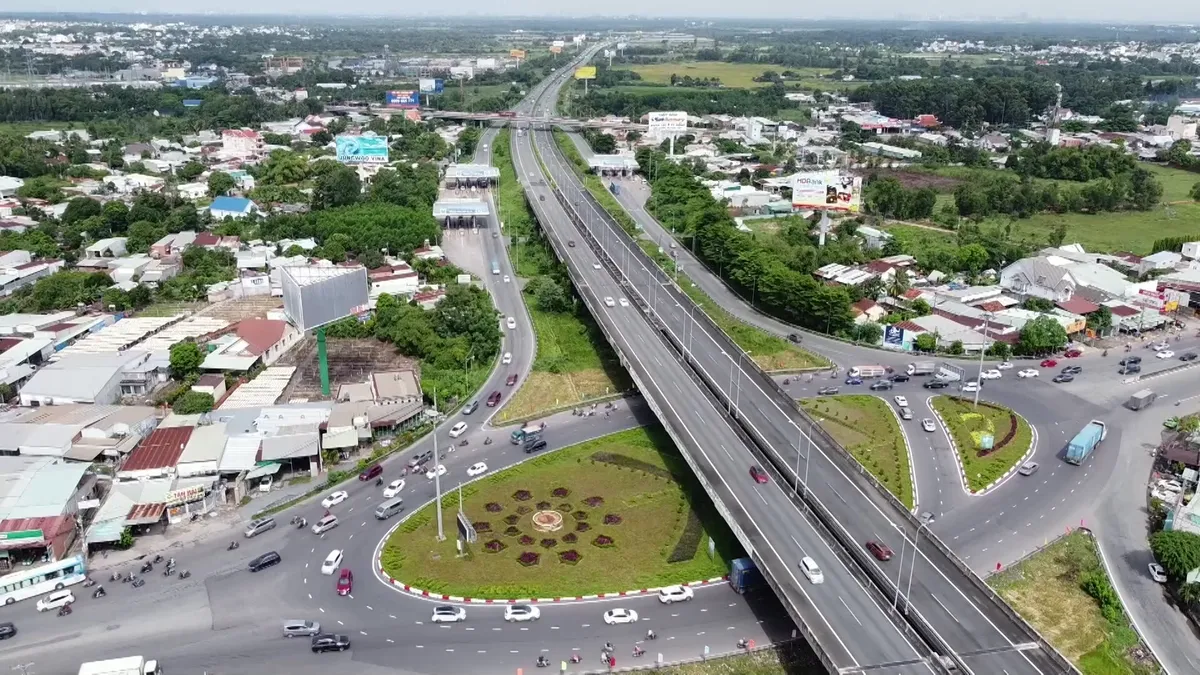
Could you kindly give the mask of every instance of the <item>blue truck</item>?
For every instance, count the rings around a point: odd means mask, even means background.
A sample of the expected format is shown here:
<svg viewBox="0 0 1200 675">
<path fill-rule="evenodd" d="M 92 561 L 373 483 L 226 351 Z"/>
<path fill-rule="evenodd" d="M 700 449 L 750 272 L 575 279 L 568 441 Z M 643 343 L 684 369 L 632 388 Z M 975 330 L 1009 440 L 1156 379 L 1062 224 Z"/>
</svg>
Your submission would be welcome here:
<svg viewBox="0 0 1200 675">
<path fill-rule="evenodd" d="M 731 561 L 731 572 L 729 576 L 730 585 L 738 594 L 743 594 L 752 589 L 765 583 L 764 578 L 751 558 L 738 558 Z"/>
<path fill-rule="evenodd" d="M 1080 465 L 1088 458 L 1099 444 L 1106 436 L 1106 423 L 1096 420 L 1092 420 L 1079 432 L 1072 438 L 1068 445 L 1065 459 L 1068 463 Z"/>
</svg>

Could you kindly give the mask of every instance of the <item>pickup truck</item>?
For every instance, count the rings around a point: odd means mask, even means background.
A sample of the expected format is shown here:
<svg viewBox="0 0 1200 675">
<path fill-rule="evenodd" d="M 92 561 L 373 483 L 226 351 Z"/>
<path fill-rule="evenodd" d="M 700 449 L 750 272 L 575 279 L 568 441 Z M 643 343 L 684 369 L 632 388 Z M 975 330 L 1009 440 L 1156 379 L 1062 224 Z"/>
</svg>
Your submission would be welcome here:
<svg viewBox="0 0 1200 675">
<path fill-rule="evenodd" d="M 511 445 L 519 445 L 527 441 L 536 440 L 546 428 L 546 424 L 543 421 L 538 423 L 528 423 L 524 425 L 519 429 L 513 431 L 510 436 Z"/>
</svg>

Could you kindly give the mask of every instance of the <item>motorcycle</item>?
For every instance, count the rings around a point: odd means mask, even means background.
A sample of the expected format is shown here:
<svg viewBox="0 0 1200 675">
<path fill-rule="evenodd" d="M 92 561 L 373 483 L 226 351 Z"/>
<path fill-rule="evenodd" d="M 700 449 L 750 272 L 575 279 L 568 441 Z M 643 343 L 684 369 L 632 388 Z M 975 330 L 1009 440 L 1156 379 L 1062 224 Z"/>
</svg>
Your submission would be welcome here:
<svg viewBox="0 0 1200 675">
<path fill-rule="evenodd" d="M 103 587 L 99 585 L 92 595 L 93 598 L 98 598 L 105 597 L 107 594 Z"/>
<path fill-rule="evenodd" d="M 488 445 L 492 444 L 492 440 L 490 437 L 486 437 L 488 438 L 485 438 L 484 445 Z"/>
<path fill-rule="evenodd" d="M 305 518 L 301 518 L 300 522 L 299 523 L 299 528 L 302 529 L 306 527 L 307 525 L 307 521 Z"/>
<path fill-rule="evenodd" d="M 191 574 L 189 570 L 183 570 L 179 573 L 178 578 L 181 579 L 185 579 L 191 576 Z"/>
<path fill-rule="evenodd" d="M 294 516 L 290 521 L 290 524 L 294 525 L 298 523 L 300 519 L 300 516 L 296 515 L 298 516 Z"/>
<path fill-rule="evenodd" d="M 124 577 L 122 579 L 122 583 L 127 583 L 132 582 L 136 578 L 133 573 L 129 573 Z"/>
<path fill-rule="evenodd" d="M 465 439 L 461 441 L 460 440 L 459 446 L 466 446 L 468 445 L 468 441 L 469 440 Z"/>
<path fill-rule="evenodd" d="M 790 378 L 785 378 L 783 381 L 783 385 L 787 387 L 790 383 Z"/>
<path fill-rule="evenodd" d="M 1107 357 L 1108 353 L 1108 351 L 1106 348 L 1104 351 L 1103 349 L 1102 355 L 1103 357 Z"/>
<path fill-rule="evenodd" d="M 744 649 L 748 648 L 749 644 L 747 638 L 743 638 L 738 641 L 737 646 L 738 649 Z"/>
<path fill-rule="evenodd" d="M 375 484 L 377 488 L 378 487 L 382 485 L 383 481 L 382 477 L 378 477 Z"/>
<path fill-rule="evenodd" d="M 635 646 L 632 652 L 632 657 L 639 657 L 643 656 L 646 652 L 643 648 Z"/>
<path fill-rule="evenodd" d="M 163 576 L 167 577 L 171 576 L 174 572 L 175 571 L 173 567 L 168 567 L 163 570 Z"/>
<path fill-rule="evenodd" d="M 235 541 L 231 541 L 228 547 L 227 546 L 227 551 L 237 550 L 240 546 L 239 542 Z"/>
<path fill-rule="evenodd" d="M 110 582 L 116 582 L 120 580 L 121 576 L 119 572 L 114 571 L 110 576 Z"/>
<path fill-rule="evenodd" d="M 145 584 L 145 580 L 141 578 L 137 578 L 132 584 L 132 587 L 137 588 L 141 587 Z"/>
<path fill-rule="evenodd" d="M 89 587 L 94 586 L 98 583 L 89 577 L 88 576 L 82 584 L 83 587 Z"/>
<path fill-rule="evenodd" d="M 59 617 L 70 615 L 73 611 L 71 608 L 70 604 L 66 604 L 61 607 L 57 613 Z"/>
<path fill-rule="evenodd" d="M 654 640 L 658 637 L 656 633 L 652 630 L 648 630 L 648 631 L 645 638 L 647 640 Z"/>
<path fill-rule="evenodd" d="M 157 554 L 153 559 L 152 563 L 156 564 L 162 562 L 163 558 L 161 554 Z"/>
<path fill-rule="evenodd" d="M 581 663 L 582 658 L 577 652 L 571 655 L 569 660 L 571 664 Z"/>
<path fill-rule="evenodd" d="M 550 666 L 550 662 L 545 656 L 539 656 L 536 662 L 537 667 L 542 668 Z"/>
<path fill-rule="evenodd" d="M 142 565 L 140 570 L 142 574 L 150 573 L 153 569 L 153 564 L 149 561 Z"/>
</svg>

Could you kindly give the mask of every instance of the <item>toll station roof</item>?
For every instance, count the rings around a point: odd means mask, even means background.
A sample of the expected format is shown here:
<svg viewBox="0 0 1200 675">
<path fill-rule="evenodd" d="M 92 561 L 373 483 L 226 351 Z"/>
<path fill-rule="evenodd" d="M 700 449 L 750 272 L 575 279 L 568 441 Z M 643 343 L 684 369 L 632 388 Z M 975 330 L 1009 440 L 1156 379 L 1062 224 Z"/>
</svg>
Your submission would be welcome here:
<svg viewBox="0 0 1200 675">
<path fill-rule="evenodd" d="M 634 157 L 625 155 L 594 155 L 588 158 L 589 167 L 594 170 L 600 169 L 613 170 L 626 170 L 630 171 L 637 170 L 639 166 L 637 161 Z"/>
<path fill-rule="evenodd" d="M 490 165 L 472 164 L 449 164 L 446 169 L 445 178 L 448 180 L 471 179 L 487 179 L 498 180 L 500 175 L 499 169 Z"/>
<path fill-rule="evenodd" d="M 480 199 L 440 199 L 433 206 L 433 214 L 435 218 L 442 219 L 452 217 L 463 217 L 467 216 L 484 217 L 488 216 L 490 212 L 488 203 Z"/>
</svg>

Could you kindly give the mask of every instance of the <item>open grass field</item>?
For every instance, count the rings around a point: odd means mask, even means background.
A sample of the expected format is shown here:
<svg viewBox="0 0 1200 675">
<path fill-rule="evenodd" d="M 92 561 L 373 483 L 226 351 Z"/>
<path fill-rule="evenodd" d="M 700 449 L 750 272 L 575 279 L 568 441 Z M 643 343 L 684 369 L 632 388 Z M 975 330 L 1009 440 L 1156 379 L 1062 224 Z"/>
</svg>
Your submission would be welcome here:
<svg viewBox="0 0 1200 675">
<path fill-rule="evenodd" d="M 894 414 L 888 409 L 889 404 L 878 397 L 867 395 L 840 395 L 800 400 L 801 406 L 818 421 L 825 430 L 844 447 L 903 503 L 911 509 L 914 504 L 913 487 L 909 468 L 910 460 L 904 437 Z"/>
<path fill-rule="evenodd" d="M 1008 603 L 1078 667 L 1084 675 L 1147 675 L 1158 672 L 1152 661 L 1139 660 L 1131 652 L 1138 644 L 1137 636 L 1123 616 L 1119 623 L 1107 620 L 1101 611 L 1099 604 L 1080 587 L 1085 575 L 1104 573 L 1094 542 L 1086 533 L 1078 531 L 1061 539 L 1035 555 L 999 574 L 989 577 L 987 581 Z"/>
<path fill-rule="evenodd" d="M 162 318 L 185 314 L 189 315 L 205 307 L 207 303 L 199 302 L 169 301 L 164 301 L 160 302 L 155 302 L 136 312 L 136 317 L 151 317 Z"/>
<path fill-rule="evenodd" d="M 948 427 L 957 447 L 964 469 L 969 488 L 973 491 L 983 490 L 1018 464 L 1029 449 L 1033 439 L 1032 430 L 1025 420 L 1008 409 L 998 405 L 981 401 L 978 406 L 973 406 L 971 399 L 946 396 L 937 396 L 932 399 L 932 406 Z M 992 439 L 993 449 L 985 455 L 980 455 L 980 449 L 989 435 Z"/>
<path fill-rule="evenodd" d="M 819 77 L 833 71 L 829 69 L 809 68 L 790 68 L 785 66 L 759 63 L 732 63 L 712 61 L 682 61 L 639 65 L 628 67 L 640 75 L 643 81 L 650 84 L 669 84 L 673 74 L 681 78 L 686 76 L 694 78 L 717 78 L 727 88 L 755 88 L 765 86 L 769 83 L 756 82 L 754 78 L 769 70 L 782 74 L 785 70 L 793 72 L 796 77 L 787 80 L 787 84 L 798 84 L 802 87 L 811 88 L 833 89 L 848 84 L 824 79 Z M 627 87 L 621 87 L 623 91 L 638 85 L 631 85 Z"/>
<path fill-rule="evenodd" d="M 767 649 L 747 654 L 716 659 L 684 665 L 664 668 L 658 671 L 666 675 L 800 675 L 819 672 L 822 667 L 815 655 L 808 646 L 800 640 L 790 644 L 773 649 Z"/>
<path fill-rule="evenodd" d="M 382 551 L 384 572 L 411 585 L 435 592 L 477 598 L 561 597 L 653 587 L 726 575 L 730 561 L 742 551 L 663 429 L 656 427 L 625 431 L 546 454 L 462 487 L 463 510 L 480 535 L 463 558 L 457 557 L 454 537 L 438 543 L 432 503 L 414 514 L 390 536 Z M 559 530 L 539 531 L 532 516 L 547 512 L 562 516 Z M 457 493 L 443 497 L 443 509 L 458 509 Z M 716 556 L 709 558 L 706 545 L 711 536 L 716 545 Z M 466 477 L 451 475 L 443 479 L 453 483 Z"/>
</svg>

